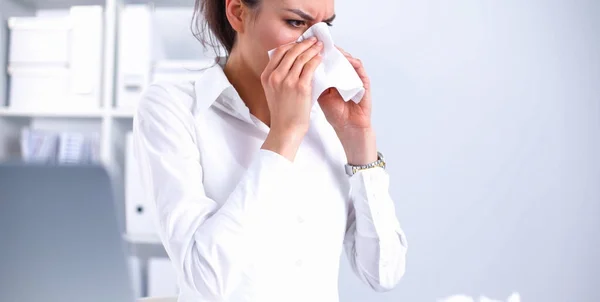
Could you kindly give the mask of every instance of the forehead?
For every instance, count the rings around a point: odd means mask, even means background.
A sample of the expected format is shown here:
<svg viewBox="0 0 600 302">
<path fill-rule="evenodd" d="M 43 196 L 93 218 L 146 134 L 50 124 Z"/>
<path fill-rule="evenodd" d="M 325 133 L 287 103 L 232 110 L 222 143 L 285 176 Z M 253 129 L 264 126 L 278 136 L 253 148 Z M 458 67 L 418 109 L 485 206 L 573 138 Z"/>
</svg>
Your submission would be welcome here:
<svg viewBox="0 0 600 302">
<path fill-rule="evenodd" d="M 298 9 L 303 11 L 313 16 L 318 16 L 326 18 L 334 14 L 334 0 L 262 0 L 268 5 L 278 10 L 293 9 Z"/>
</svg>

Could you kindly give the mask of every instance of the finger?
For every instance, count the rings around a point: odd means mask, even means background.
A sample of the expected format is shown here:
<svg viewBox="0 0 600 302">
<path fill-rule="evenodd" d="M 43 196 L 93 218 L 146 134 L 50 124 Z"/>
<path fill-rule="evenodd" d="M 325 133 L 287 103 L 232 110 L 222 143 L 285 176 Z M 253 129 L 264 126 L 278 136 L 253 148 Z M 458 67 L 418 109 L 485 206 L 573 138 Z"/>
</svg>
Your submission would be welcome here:
<svg viewBox="0 0 600 302">
<path fill-rule="evenodd" d="M 273 53 L 268 63 L 263 72 L 263 75 L 267 76 L 271 74 L 279 65 L 281 61 L 289 49 L 290 49 L 296 44 L 294 43 L 290 44 L 283 45 L 277 48 Z"/>
<path fill-rule="evenodd" d="M 349 60 L 353 59 L 355 57 L 352 57 L 352 55 L 345 51 L 341 48 L 336 46 L 345 57 Z"/>
<path fill-rule="evenodd" d="M 318 42 L 308 49 L 303 53 L 297 57 L 288 75 L 288 77 L 295 79 L 299 78 L 306 64 L 311 60 L 317 55 L 319 55 L 321 50 L 322 50 L 323 46 L 322 42 Z"/>
<path fill-rule="evenodd" d="M 279 71 L 285 74 L 289 73 L 289 72 L 297 58 L 300 55 L 315 44 L 317 41 L 317 39 L 313 37 L 296 44 L 288 51 L 287 51 L 277 68 Z"/>
<path fill-rule="evenodd" d="M 340 47 L 338 46 L 335 47 L 345 56 L 348 57 L 352 57 L 349 53 Z"/>
<path fill-rule="evenodd" d="M 348 59 L 348 60 L 352 66 L 356 69 L 359 68 L 363 68 L 363 65 L 360 59 L 354 58 L 352 57 Z"/>
<path fill-rule="evenodd" d="M 314 75 L 316 69 L 322 61 L 322 57 L 319 52 L 317 55 L 316 55 L 309 61 L 304 66 L 300 75 L 300 79 L 299 80 L 302 84 L 307 85 L 311 85 Z"/>
<path fill-rule="evenodd" d="M 364 87 L 367 89 L 370 87 L 370 81 L 367 74 L 365 69 L 360 59 L 354 58 L 349 58 L 349 61 L 356 71 L 359 76 L 363 82 Z"/>
</svg>

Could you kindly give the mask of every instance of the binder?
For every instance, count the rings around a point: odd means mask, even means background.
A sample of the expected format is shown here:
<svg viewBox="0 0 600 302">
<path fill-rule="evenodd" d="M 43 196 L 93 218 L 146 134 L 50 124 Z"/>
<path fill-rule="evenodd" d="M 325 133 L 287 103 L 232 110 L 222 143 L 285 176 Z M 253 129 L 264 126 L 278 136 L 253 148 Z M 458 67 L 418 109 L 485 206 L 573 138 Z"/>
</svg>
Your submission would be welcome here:
<svg viewBox="0 0 600 302">
<path fill-rule="evenodd" d="M 70 13 L 70 20 L 72 25 L 70 51 L 71 55 L 70 61 L 71 83 L 71 89 L 70 93 L 75 98 L 74 103 L 81 103 L 86 101 L 98 107 L 101 94 L 102 57 L 103 35 L 103 9 L 99 6 L 76 6 L 71 8 Z"/>
<path fill-rule="evenodd" d="M 125 6 L 122 12 L 120 22 L 120 32 L 118 44 L 118 63 L 119 61 L 117 88 L 117 107 L 127 109 L 135 109 L 137 105 L 139 97 L 150 81 L 150 72 L 152 56 L 152 41 L 151 37 L 152 27 L 152 13 L 148 5 L 137 4 Z"/>
<path fill-rule="evenodd" d="M 125 191 L 126 232 L 131 235 L 153 236 L 158 236 L 157 227 L 157 220 L 155 206 L 145 193 L 152 188 L 144 188 L 143 186 L 138 164 L 133 152 L 133 135 L 130 131 L 126 136 L 125 177 Z"/>
</svg>

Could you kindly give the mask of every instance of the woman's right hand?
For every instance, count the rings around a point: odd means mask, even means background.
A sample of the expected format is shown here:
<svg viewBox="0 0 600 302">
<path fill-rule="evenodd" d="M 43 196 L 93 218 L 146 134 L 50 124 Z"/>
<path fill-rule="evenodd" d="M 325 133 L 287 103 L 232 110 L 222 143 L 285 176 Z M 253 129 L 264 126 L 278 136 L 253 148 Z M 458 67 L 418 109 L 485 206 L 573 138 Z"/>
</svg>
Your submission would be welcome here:
<svg viewBox="0 0 600 302">
<path fill-rule="evenodd" d="M 298 43 L 284 45 L 276 49 L 261 76 L 261 80 L 265 93 L 270 113 L 270 132 L 262 148 L 282 154 L 292 162 L 309 125 L 311 108 L 312 82 L 314 72 L 321 61 L 320 53 L 323 44 L 315 39 L 308 39 Z"/>
</svg>

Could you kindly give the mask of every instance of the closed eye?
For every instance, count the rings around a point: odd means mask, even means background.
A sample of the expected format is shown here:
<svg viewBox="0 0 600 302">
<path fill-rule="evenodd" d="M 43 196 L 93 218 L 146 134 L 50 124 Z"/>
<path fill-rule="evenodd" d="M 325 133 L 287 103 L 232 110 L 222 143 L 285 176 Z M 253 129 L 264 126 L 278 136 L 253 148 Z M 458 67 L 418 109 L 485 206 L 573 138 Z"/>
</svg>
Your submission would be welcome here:
<svg viewBox="0 0 600 302">
<path fill-rule="evenodd" d="M 300 20 L 296 20 L 290 19 L 285 21 L 291 26 L 295 28 L 300 28 L 306 26 L 306 21 Z"/>
<path fill-rule="evenodd" d="M 290 20 L 286 20 L 286 23 L 295 28 L 299 28 L 303 27 L 307 25 L 307 22 L 302 20 L 298 20 L 288 19 Z M 329 26 L 333 26 L 332 22 L 327 22 L 323 21 Z"/>
</svg>

